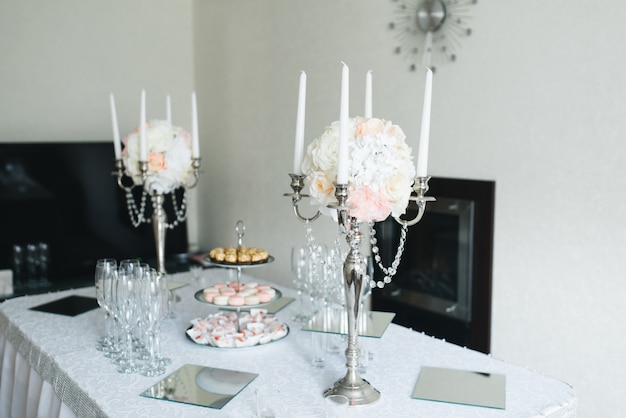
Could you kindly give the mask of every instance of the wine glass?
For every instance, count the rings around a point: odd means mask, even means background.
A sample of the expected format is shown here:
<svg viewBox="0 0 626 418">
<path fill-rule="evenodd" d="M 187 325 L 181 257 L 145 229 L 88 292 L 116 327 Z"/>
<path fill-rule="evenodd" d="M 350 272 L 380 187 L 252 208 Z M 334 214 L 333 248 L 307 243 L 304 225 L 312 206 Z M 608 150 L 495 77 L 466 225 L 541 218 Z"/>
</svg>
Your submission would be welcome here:
<svg viewBox="0 0 626 418">
<path fill-rule="evenodd" d="M 120 261 L 118 269 L 122 272 L 131 277 L 137 273 L 141 267 L 141 262 L 137 259 L 125 259 Z"/>
<path fill-rule="evenodd" d="M 152 268 L 145 276 L 141 289 L 141 294 L 140 303 L 142 304 L 141 313 L 146 326 L 147 336 L 147 343 L 149 356 L 147 361 L 140 370 L 140 373 L 146 376 L 156 376 L 165 373 L 164 362 L 161 361 L 159 340 L 160 338 L 160 323 L 167 313 L 168 295 L 169 290 L 167 284 L 167 279 L 165 275 Z"/>
<path fill-rule="evenodd" d="M 138 284 L 135 276 L 127 269 L 118 269 L 118 273 L 114 285 L 114 295 L 116 314 L 124 332 L 124 353 L 115 362 L 119 365 L 118 372 L 123 373 L 133 373 L 137 371 L 137 365 L 133 356 L 133 329 L 136 322 L 136 318 L 139 305 L 138 300 Z"/>
<path fill-rule="evenodd" d="M 315 315 L 320 309 L 324 307 L 328 286 L 327 282 L 328 278 L 327 271 L 327 257 L 328 251 L 325 245 L 312 244 L 308 247 L 307 256 L 307 272 L 306 279 L 308 284 L 311 309 L 311 316 Z"/>
<path fill-rule="evenodd" d="M 115 350 L 115 343 L 116 337 L 114 320 L 112 315 L 111 284 L 113 280 L 113 276 L 117 273 L 117 260 L 109 258 L 97 259 L 95 271 L 95 281 L 96 297 L 98 305 L 105 311 L 105 335 L 98 339 L 97 349 L 106 352 L 108 357 L 117 355 L 119 352 Z"/>
<path fill-rule="evenodd" d="M 291 266 L 293 282 L 297 292 L 298 310 L 292 318 L 294 321 L 301 322 L 306 322 L 309 318 L 304 313 L 304 305 L 303 300 L 304 294 L 307 288 L 306 275 L 307 277 L 307 253 L 308 251 L 307 246 L 293 246 L 291 252 Z"/>
<path fill-rule="evenodd" d="M 327 282 L 328 288 L 328 292 L 327 296 L 328 300 L 327 305 L 332 308 L 345 306 L 345 293 L 343 275 L 343 264 L 344 258 L 340 248 L 336 246 L 331 248 L 328 253 L 327 273 L 328 277 Z"/>
<path fill-rule="evenodd" d="M 148 286 L 154 269 L 148 263 L 140 263 L 139 267 L 136 271 L 135 277 L 138 283 L 138 301 L 141 305 L 139 308 L 135 326 L 136 326 L 133 342 L 136 358 L 142 360 L 149 360 L 148 339 L 148 325 L 144 313 L 144 308 L 143 299 L 145 287 Z"/>
</svg>

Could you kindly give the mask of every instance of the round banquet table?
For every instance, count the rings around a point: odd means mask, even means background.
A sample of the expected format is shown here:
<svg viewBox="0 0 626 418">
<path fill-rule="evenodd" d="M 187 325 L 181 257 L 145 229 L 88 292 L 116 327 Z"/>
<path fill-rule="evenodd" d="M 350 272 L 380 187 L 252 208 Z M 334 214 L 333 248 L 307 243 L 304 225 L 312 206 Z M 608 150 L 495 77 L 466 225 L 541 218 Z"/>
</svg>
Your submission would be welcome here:
<svg viewBox="0 0 626 418">
<path fill-rule="evenodd" d="M 337 354 L 326 354 L 326 367 L 319 369 L 311 366 L 312 332 L 301 330 L 302 325 L 291 320 L 298 307 L 293 302 L 275 314 L 291 328 L 287 338 L 266 345 L 239 349 L 221 349 L 198 345 L 188 339 L 185 333 L 191 319 L 217 312 L 214 307 L 195 300 L 194 293 L 212 282 L 225 281 L 231 273 L 225 269 L 205 269 L 200 280 L 194 280 L 188 272 L 170 275 L 170 280 L 188 284 L 175 290 L 178 301 L 174 306 L 175 317 L 162 322 L 161 353 L 172 359 L 165 375 L 154 377 L 119 374 L 109 360 L 96 350 L 96 340 L 104 331 L 104 315 L 102 310 L 94 309 L 76 316 L 68 316 L 35 311 L 30 308 L 71 295 L 96 297 L 94 287 L 10 299 L 0 304 L 0 417 L 58 416 L 63 417 L 226 417 L 254 417 L 254 390 L 262 385 L 280 388 L 281 417 L 324 417 L 323 391 L 346 374 L 344 350 Z M 381 398 L 374 404 L 350 408 L 349 418 L 370 417 L 575 417 L 577 403 L 575 390 L 568 384 L 478 352 L 460 347 L 391 323 L 381 338 L 367 338 L 365 343 L 373 355 L 363 376 L 381 392 Z M 185 364 L 223 368 L 259 374 L 254 380 L 221 409 L 216 409 L 142 397 L 142 392 Z M 500 409 L 416 399 L 411 397 L 422 366 L 428 366 L 504 374 L 506 378 L 506 408 Z M 295 297 L 294 290 L 274 285 L 287 297 Z M 244 273 L 242 281 L 258 280 Z"/>
</svg>

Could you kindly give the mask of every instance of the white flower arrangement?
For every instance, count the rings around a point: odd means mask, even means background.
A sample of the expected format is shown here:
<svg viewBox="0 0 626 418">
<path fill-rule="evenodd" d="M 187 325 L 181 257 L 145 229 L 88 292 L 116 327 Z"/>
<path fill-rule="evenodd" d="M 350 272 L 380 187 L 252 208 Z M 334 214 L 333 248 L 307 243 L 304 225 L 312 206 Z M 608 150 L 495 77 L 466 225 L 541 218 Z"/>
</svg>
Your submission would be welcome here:
<svg viewBox="0 0 626 418">
<path fill-rule="evenodd" d="M 152 120 L 147 123 L 145 132 L 148 160 L 148 170 L 144 190 L 154 193 L 166 194 L 172 192 L 177 188 L 185 185 L 193 174 L 191 139 L 191 135 L 180 127 L 173 126 L 166 120 Z M 144 184 L 139 165 L 140 157 L 140 131 L 138 127 L 134 132 L 130 133 L 123 139 L 124 147 L 122 154 L 126 174 L 133 179 L 136 185 Z"/>
<path fill-rule="evenodd" d="M 397 217 L 405 213 L 412 190 L 415 174 L 415 169 L 412 159 L 411 149 L 405 142 L 406 136 L 400 127 L 385 119 L 357 117 L 349 119 L 348 133 L 349 167 L 348 173 L 349 193 L 348 202 L 355 208 L 350 210 L 350 215 L 362 222 L 381 221 L 391 215 Z M 336 202 L 334 185 L 337 177 L 337 163 L 340 123 L 336 120 L 317 138 L 309 145 L 302 166 L 302 171 L 307 177 L 310 193 L 313 203 L 318 205 L 322 214 L 333 215 L 326 205 Z"/>
</svg>

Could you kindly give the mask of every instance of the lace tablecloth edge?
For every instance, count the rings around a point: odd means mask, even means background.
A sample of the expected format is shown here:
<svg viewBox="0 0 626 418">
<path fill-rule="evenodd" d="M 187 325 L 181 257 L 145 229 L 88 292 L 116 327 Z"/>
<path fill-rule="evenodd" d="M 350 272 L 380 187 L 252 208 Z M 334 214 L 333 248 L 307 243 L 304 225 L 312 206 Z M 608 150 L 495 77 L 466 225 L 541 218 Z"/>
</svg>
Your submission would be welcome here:
<svg viewBox="0 0 626 418">
<path fill-rule="evenodd" d="M 13 346 L 26 360 L 31 367 L 40 375 L 42 379 L 51 384 L 54 391 L 62 402 L 78 417 L 107 417 L 94 400 L 89 397 L 65 372 L 63 372 L 57 363 L 52 357 L 42 354 L 41 350 L 28 339 L 20 328 L 12 324 L 0 308 L 0 331 Z"/>
</svg>

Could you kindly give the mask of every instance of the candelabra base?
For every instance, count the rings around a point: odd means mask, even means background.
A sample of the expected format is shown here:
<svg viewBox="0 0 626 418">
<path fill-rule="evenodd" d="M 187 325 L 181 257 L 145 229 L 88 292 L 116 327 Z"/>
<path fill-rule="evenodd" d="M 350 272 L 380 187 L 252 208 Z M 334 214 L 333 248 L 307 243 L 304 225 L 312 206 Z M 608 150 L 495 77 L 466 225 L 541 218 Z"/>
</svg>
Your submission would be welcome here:
<svg viewBox="0 0 626 418">
<path fill-rule="evenodd" d="M 345 377 L 339 380 L 330 388 L 324 392 L 324 397 L 332 395 L 341 395 L 347 397 L 349 400 L 349 406 L 362 406 L 372 404 L 379 400 L 380 396 L 380 392 L 367 381 L 359 376 L 358 374 L 348 371 Z"/>
</svg>

